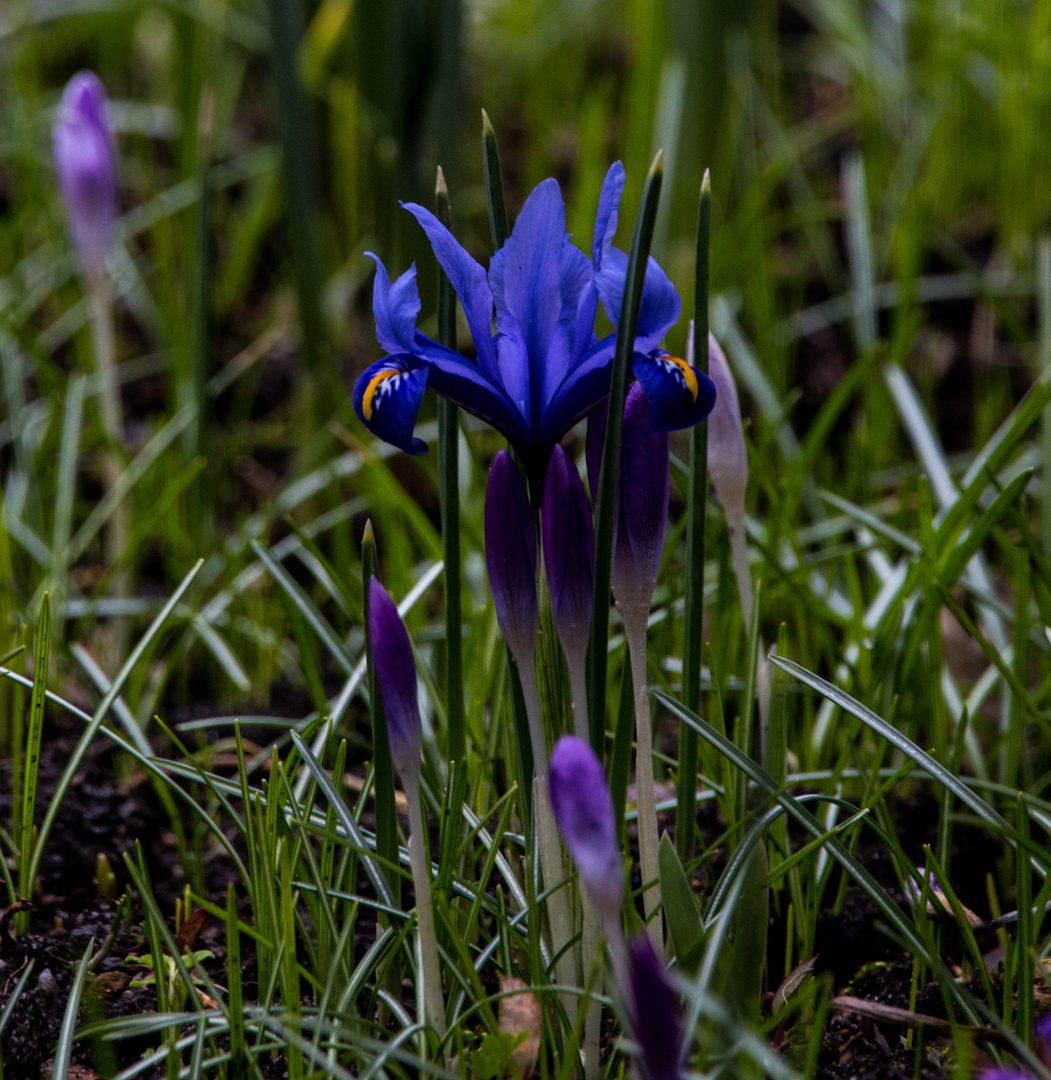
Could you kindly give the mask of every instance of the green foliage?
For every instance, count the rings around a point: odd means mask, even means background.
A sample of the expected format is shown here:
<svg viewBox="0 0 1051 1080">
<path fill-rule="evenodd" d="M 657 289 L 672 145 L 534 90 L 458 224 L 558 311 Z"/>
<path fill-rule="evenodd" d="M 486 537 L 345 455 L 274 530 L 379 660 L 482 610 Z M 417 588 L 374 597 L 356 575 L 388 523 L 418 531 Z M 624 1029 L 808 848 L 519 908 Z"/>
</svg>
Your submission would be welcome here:
<svg viewBox="0 0 1051 1080">
<path fill-rule="evenodd" d="M 1036 1075 L 1034 967 L 1050 950 L 1039 913 L 1051 898 L 1046 779 L 1051 767 L 1051 498 L 1051 256 L 1046 123 L 1051 97 L 1045 2 L 796 0 L 781 5 L 678 2 L 246 3 L 10 6 L 2 28 L 5 93 L 0 112 L 0 467 L 0 749 L 12 758 L 12 824 L 0 837 L 7 902 L 33 896 L 63 801 L 93 746 L 115 747 L 120 771 L 146 774 L 170 821 L 193 900 L 226 927 L 225 987 L 203 951 L 183 948 L 156 903 L 144 860 L 128 860 L 157 987 L 158 1013 L 77 1023 L 93 950 L 73 968 L 55 1075 L 83 1040 L 147 1041 L 168 1076 L 257 1076 L 277 1053 L 302 1077 L 437 1074 L 442 1053 L 479 1080 L 510 1075 L 520 1037 L 500 1030 L 495 976 L 517 976 L 538 998 L 540 1075 L 569 1075 L 576 1063 L 530 870 L 532 761 L 515 674 L 497 629 L 482 562 L 482 491 L 497 439 L 472 418 L 425 400 L 419 431 L 433 451 L 410 460 L 366 436 L 341 388 L 378 355 L 368 310 L 372 249 L 397 273 L 418 262 L 425 331 L 470 347 L 430 256 L 398 199 L 428 203 L 439 163 L 457 211 L 456 234 L 484 262 L 537 180 L 559 176 L 575 241 L 587 249 L 602 173 L 615 156 L 628 164 L 622 247 L 656 150 L 664 149 L 663 193 L 639 216 L 702 334 L 708 309 L 741 391 L 750 464 L 747 540 L 762 603 L 749 627 L 740 616 L 721 510 L 705 498 L 703 429 L 673 437 L 673 515 L 649 632 L 658 779 L 675 781 L 676 839 L 661 842 L 660 881 L 698 1073 L 813 1074 L 835 988 L 821 974 L 776 997 L 819 948 L 820 927 L 861 892 L 914 962 L 914 992 L 936 985 L 963 1025 L 994 1027 L 999 1047 Z M 98 465 L 113 448 L 102 421 L 87 299 L 76 277 L 50 167 L 47 130 L 62 82 L 81 65 L 98 69 L 110 90 L 121 158 L 122 209 L 113 261 L 117 373 L 128 421 L 119 477 L 103 486 Z M 416 646 L 426 737 L 421 796 L 439 829 L 434 880 L 449 1037 L 440 1053 L 421 1036 L 401 982 L 417 974 L 407 848 L 363 631 L 364 596 L 377 559 Z M 623 840 L 632 832 L 632 685 L 616 616 L 594 662 L 593 741 L 604 752 Z M 77 739 L 33 840 L 40 739 L 61 715 Z M 979 837 L 997 854 L 985 868 L 994 902 L 975 890 L 967 845 Z M 697 191 L 711 166 L 710 243 L 698 244 Z M 237 880 L 226 896 L 198 895 L 213 859 Z M 1004 947 L 1004 991 L 982 957 L 994 929 Z M 613 1039 L 600 1065 L 607 1080 L 627 1071 L 625 1049 Z M 126 550 L 112 559 L 102 540 L 126 511 Z M 28 983 L 25 969 L 0 1012 L 2 1034 Z M 1010 919 L 976 931 L 964 905 L 984 911 Z M 609 544 L 610 485 L 600 501 L 601 541 Z M 259 993 L 242 986 L 241 966 L 255 956 Z M 967 989 L 944 962 L 947 946 L 972 978 Z M 972 1033 L 956 1033 L 952 1058 L 966 1064 Z M 921 835 L 908 816 L 917 805 L 934 816 Z M 667 341 L 681 355 L 686 317 Z"/>
</svg>

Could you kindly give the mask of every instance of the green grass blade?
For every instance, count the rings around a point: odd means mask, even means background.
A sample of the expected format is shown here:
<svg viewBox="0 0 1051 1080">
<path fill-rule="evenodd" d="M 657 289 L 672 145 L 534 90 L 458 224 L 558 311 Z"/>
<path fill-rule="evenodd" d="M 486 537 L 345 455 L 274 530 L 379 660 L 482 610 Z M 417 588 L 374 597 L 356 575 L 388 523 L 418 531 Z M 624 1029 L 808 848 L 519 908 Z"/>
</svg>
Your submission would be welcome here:
<svg viewBox="0 0 1051 1080">
<path fill-rule="evenodd" d="M 344 643 L 336 633 L 312 600 L 284 567 L 263 544 L 254 539 L 250 542 L 252 549 L 311 628 L 326 647 L 333 658 L 347 676 L 353 675 L 355 663 Z"/>
<path fill-rule="evenodd" d="M 247 1075 L 247 1062 L 242 983 L 240 935 L 238 927 L 237 900 L 234 886 L 232 882 L 227 889 L 226 920 L 226 943 L 227 1001 L 230 1024 L 230 1049 L 229 1080 L 243 1080 Z"/>
<path fill-rule="evenodd" d="M 299 80 L 299 50 L 304 33 L 302 0 L 268 0 L 272 71 L 282 152 L 288 219 L 288 236 L 293 256 L 305 358 L 309 369 L 316 370 L 320 363 L 324 329 L 321 307 L 322 287 L 319 253 L 315 223 L 315 159 L 310 102 Z"/>
<path fill-rule="evenodd" d="M 203 565 L 204 560 L 200 559 L 184 578 L 133 649 L 97 708 L 70 757 L 55 789 L 39 832 L 27 878 L 32 882 L 38 873 L 41 856 L 66 794 L 82 762 L 102 723 L 130 675 L 152 642 L 182 599 Z"/>
<path fill-rule="evenodd" d="M 94 937 L 92 936 L 78 966 L 66 1005 L 55 1053 L 51 1080 L 67 1080 L 70 1066 L 81 996 L 87 979 L 90 961 L 94 950 Z"/>
<path fill-rule="evenodd" d="M 322 765 L 297 733 L 293 732 L 291 738 L 320 790 L 334 810 L 340 825 L 350 840 L 361 853 L 370 849 L 358 826 Z M 373 858 L 363 854 L 361 860 L 381 902 L 389 908 L 399 907 L 387 876 Z M 396 853 L 394 865 L 398 865 L 398 857 Z"/>
<path fill-rule="evenodd" d="M 702 644 L 707 486 L 707 442 L 708 426 L 706 420 L 694 426 L 690 434 L 690 466 L 687 499 L 686 572 L 683 644 L 682 700 L 686 707 L 696 712 L 700 711 L 701 649 Z M 704 372 L 708 371 L 708 304 L 711 188 L 709 174 L 706 169 L 701 187 L 696 244 L 693 337 L 693 363 Z M 679 762 L 675 836 L 679 857 L 685 863 L 693 854 L 698 752 L 697 734 L 687 725 L 680 725 Z"/>
<path fill-rule="evenodd" d="M 621 455 L 621 438 L 629 372 L 639 314 L 641 298 L 663 178 L 662 154 L 658 152 L 648 172 L 638 212 L 628 263 L 612 368 L 605 437 L 597 491 L 592 493 L 595 508 L 594 609 L 591 632 L 589 694 L 589 724 L 592 747 L 600 757 L 604 751 L 609 612 L 613 538 Z"/>
<path fill-rule="evenodd" d="M 484 108 L 482 112 L 483 130 L 483 164 L 489 219 L 494 250 L 499 250 L 510 236 L 510 228 L 505 199 L 499 149 L 494 129 Z"/>
<path fill-rule="evenodd" d="M 46 687 L 50 653 L 51 621 L 49 594 L 45 592 L 41 606 L 35 645 L 33 683 L 30 698 L 29 722 L 24 747 L 23 784 L 21 818 L 21 832 L 19 840 L 19 896 L 28 899 L 32 894 L 33 884 L 32 869 L 33 829 L 43 724 L 46 698 Z M 17 923 L 19 933 L 28 931 L 28 912 L 19 912 Z M 14 722 L 21 723 L 21 717 L 15 717 Z"/>
<path fill-rule="evenodd" d="M 1010 835 L 1013 831 L 1006 820 L 957 777 L 897 729 L 847 693 L 789 659 L 771 655 L 771 662 L 831 701 L 846 712 L 856 717 L 915 763 L 934 780 L 953 792 L 955 797 L 971 809 L 978 817 L 989 825 Z"/>
</svg>

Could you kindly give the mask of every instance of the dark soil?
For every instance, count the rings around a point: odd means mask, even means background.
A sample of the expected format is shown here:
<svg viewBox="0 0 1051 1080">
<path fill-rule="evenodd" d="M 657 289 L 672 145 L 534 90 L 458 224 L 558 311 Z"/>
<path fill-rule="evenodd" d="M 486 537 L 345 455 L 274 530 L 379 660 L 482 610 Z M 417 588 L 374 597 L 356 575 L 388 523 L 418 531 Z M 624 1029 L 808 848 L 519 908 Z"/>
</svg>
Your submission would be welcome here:
<svg viewBox="0 0 1051 1080">
<path fill-rule="evenodd" d="M 31 909 L 29 934 L 12 937 L 13 916 L 0 916 L 0 1010 L 30 961 L 34 969 L 0 1042 L 5 1080 L 35 1080 L 48 1072 L 76 965 L 93 939 L 96 950 L 113 928 L 117 903 L 98 895 L 95 879 L 97 857 L 104 853 L 116 877 L 119 896 L 130 884 L 123 860 L 140 841 L 159 909 L 170 919 L 186 884 L 168 817 L 142 774 L 117 779 L 117 758 L 100 742 L 87 758 L 64 803 L 42 864 L 41 887 Z M 841 907 L 822 912 L 817 931 L 817 974 L 829 979 L 834 992 L 907 1009 L 913 961 L 887 934 L 873 905 L 854 884 L 844 890 Z M 916 1077 L 933 1080 L 951 1075 L 945 1041 L 928 1037 L 907 1046 L 905 1029 L 848 1012 L 830 1012 L 815 1074 L 818 1079 Z M 97 968 L 83 1000 L 80 1022 L 155 1011 L 157 1002 L 152 987 L 132 988 L 129 981 L 146 973 L 126 958 L 149 952 L 141 928 L 142 912 L 136 901 Z M 956 832 L 954 881 L 965 904 L 983 912 L 984 875 L 997 851 L 989 838 L 960 826 Z M 85 1080 L 127 1066 L 156 1043 L 156 1038 L 77 1046 L 73 1054 Z M 74 744 L 74 733 L 54 736 L 43 748 L 38 801 L 41 816 Z M 921 802 L 899 804 L 898 816 L 910 822 L 904 834 L 909 855 L 918 859 L 936 824 L 938 807 Z M 219 983 L 225 983 L 224 928 L 213 920 L 203 927 L 195 945 L 215 954 L 206 965 Z M 896 895 L 896 882 L 885 848 L 865 842 L 856 854 L 878 881 Z M 222 904 L 233 874 L 226 859 L 216 858 L 203 867 L 204 892 L 211 901 Z M 695 873 L 695 883 L 706 892 L 726 861 L 726 850 L 717 847 Z M 701 804 L 697 823 L 708 844 L 724 832 L 713 804 Z M 915 1009 L 930 1016 L 945 1016 L 941 995 L 934 984 L 921 988 Z M 242 940 L 246 1002 L 255 997 L 255 963 L 249 940 Z M 10 819 L 10 762 L 0 762 L 0 822 Z M 945 929 L 946 958 L 951 964 L 960 954 L 952 928 Z M 360 950 L 372 943 L 369 928 L 362 924 Z M 160 1067 L 143 1075 L 149 1080 L 163 1074 Z M 827 894 L 830 905 L 837 899 L 835 886 Z M 771 939 L 781 930 L 771 918 Z M 784 973 L 770 972 L 771 985 Z"/>
</svg>

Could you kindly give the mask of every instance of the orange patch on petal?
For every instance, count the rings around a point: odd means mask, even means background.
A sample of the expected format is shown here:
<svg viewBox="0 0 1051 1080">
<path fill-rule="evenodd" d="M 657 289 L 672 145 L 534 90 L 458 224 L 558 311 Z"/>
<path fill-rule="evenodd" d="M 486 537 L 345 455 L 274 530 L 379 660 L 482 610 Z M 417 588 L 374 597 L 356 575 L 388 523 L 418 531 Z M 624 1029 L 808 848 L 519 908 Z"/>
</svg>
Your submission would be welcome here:
<svg viewBox="0 0 1051 1080">
<path fill-rule="evenodd" d="M 371 420 L 374 398 L 380 386 L 384 381 L 401 373 L 396 369 L 387 369 L 379 372 L 370 379 L 362 398 L 362 411 L 367 422 Z"/>
<path fill-rule="evenodd" d="M 699 390 L 697 378 L 692 368 L 681 358 L 669 354 L 665 359 L 678 367 L 684 379 L 693 401 L 696 402 Z"/>
</svg>

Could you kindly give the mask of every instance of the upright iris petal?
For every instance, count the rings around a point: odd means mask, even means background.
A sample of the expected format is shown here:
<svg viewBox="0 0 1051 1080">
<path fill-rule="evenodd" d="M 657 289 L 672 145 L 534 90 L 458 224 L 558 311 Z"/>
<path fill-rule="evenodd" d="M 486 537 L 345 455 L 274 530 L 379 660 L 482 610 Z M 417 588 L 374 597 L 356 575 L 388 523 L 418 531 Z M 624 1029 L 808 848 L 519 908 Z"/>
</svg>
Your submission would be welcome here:
<svg viewBox="0 0 1051 1080">
<path fill-rule="evenodd" d="M 681 1000 L 668 980 L 664 964 L 655 951 L 648 936 L 634 938 L 629 947 L 630 992 L 629 1003 L 634 1037 L 639 1049 L 639 1062 L 643 1080 L 679 1080 L 682 1070 L 683 1040 Z"/>
<path fill-rule="evenodd" d="M 623 897 L 623 870 L 611 798 L 602 765 L 586 742 L 572 735 L 560 739 L 552 752 L 549 779 L 551 799 L 556 821 L 585 886 L 607 925 L 617 922 Z"/>
<path fill-rule="evenodd" d="M 102 83 L 92 72 L 83 71 L 73 77 L 64 91 L 52 131 L 54 163 L 65 206 L 69 229 L 84 273 L 90 277 L 101 277 L 105 272 L 117 210 L 117 158 L 115 141 L 106 116 L 106 94 Z"/>
<path fill-rule="evenodd" d="M 389 354 L 358 379 L 353 399 L 361 421 L 379 437 L 413 454 L 425 448 L 412 432 L 425 385 L 490 424 L 506 436 L 535 484 L 541 482 L 550 452 L 570 428 L 608 397 L 616 334 L 597 339 L 594 322 L 600 299 L 613 323 L 619 320 L 628 256 L 612 246 L 624 184 L 624 169 L 618 161 L 610 168 L 602 187 L 589 259 L 568 237 L 562 196 L 555 180 L 545 180 L 528 196 L 507 243 L 492 257 L 488 272 L 464 250 L 433 213 L 416 204 L 405 204 L 424 230 L 463 307 L 477 353 L 477 363 L 469 361 L 420 333 L 414 325 L 420 308 L 414 270 L 392 282 L 379 261 L 373 295 L 377 337 Z M 647 266 L 633 360 L 635 374 L 650 401 L 651 430 L 668 430 L 696 423 L 710 409 L 713 392 L 704 377 L 662 351 L 658 343 L 680 315 L 679 295 L 653 259 Z"/>
<path fill-rule="evenodd" d="M 374 666 L 388 728 L 393 762 L 404 781 L 419 774 L 422 747 L 422 727 L 419 708 L 415 665 L 409 638 L 396 606 L 377 578 L 373 576 L 370 581 L 368 618 Z"/>
<path fill-rule="evenodd" d="M 524 484 L 514 463 L 507 451 L 499 451 L 490 470 L 485 503 L 485 550 L 488 575 L 499 624 L 513 656 L 520 667 L 531 664 L 538 625 L 538 609 L 536 585 L 536 542 L 533 518 Z"/>
<path fill-rule="evenodd" d="M 541 512 L 541 525 L 545 566 L 556 627 L 566 654 L 573 693 L 573 702 L 579 737 L 586 734 L 586 685 L 585 666 L 594 597 L 594 533 L 590 506 L 578 470 L 560 443 L 553 450 L 546 473 Z"/>
</svg>

